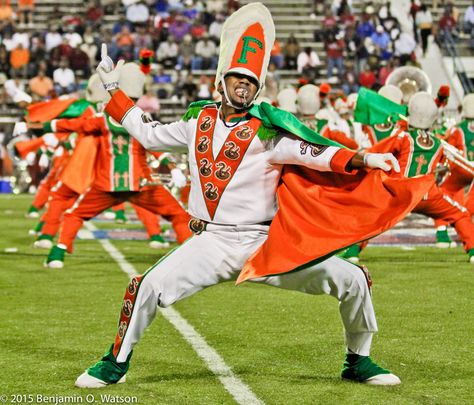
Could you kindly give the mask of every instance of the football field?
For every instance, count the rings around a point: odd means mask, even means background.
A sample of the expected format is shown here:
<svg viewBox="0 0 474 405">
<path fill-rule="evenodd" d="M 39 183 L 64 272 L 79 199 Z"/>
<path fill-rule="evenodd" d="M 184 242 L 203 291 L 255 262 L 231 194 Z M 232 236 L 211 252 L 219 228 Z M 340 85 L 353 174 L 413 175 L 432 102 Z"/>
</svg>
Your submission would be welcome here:
<svg viewBox="0 0 474 405">
<path fill-rule="evenodd" d="M 432 247 L 417 247 L 413 250 L 404 250 L 397 247 L 368 247 L 361 257 L 370 270 L 374 282 L 373 297 L 380 330 L 373 340 L 372 358 L 401 378 L 402 386 L 379 388 L 344 382 L 339 377 L 344 356 L 343 334 L 336 301 L 332 297 L 307 295 L 247 283 L 238 287 L 231 283 L 215 286 L 172 306 L 208 344 L 207 348 L 194 339 L 194 344 L 211 358 L 203 359 L 178 329 L 160 312 L 135 350 L 125 384 L 110 386 L 102 390 L 80 390 L 74 387 L 75 378 L 100 358 L 113 341 L 124 291 L 129 277 L 97 239 L 77 240 L 74 255 L 68 255 L 63 270 L 44 269 L 42 263 L 48 252 L 32 248 L 33 238 L 27 234 L 36 221 L 24 217 L 32 197 L 0 194 L 0 403 L 97 403 L 182 404 L 233 404 L 246 402 L 238 397 L 238 391 L 246 388 L 254 399 L 266 404 L 474 404 L 474 265 L 470 265 L 461 248 L 443 250 Z M 165 254 L 167 250 L 151 250 L 145 240 L 111 240 L 112 244 L 136 272 L 141 273 Z M 111 224 L 94 220 L 96 228 L 110 228 Z M 223 365 L 217 364 L 212 352 L 217 353 Z"/>
</svg>

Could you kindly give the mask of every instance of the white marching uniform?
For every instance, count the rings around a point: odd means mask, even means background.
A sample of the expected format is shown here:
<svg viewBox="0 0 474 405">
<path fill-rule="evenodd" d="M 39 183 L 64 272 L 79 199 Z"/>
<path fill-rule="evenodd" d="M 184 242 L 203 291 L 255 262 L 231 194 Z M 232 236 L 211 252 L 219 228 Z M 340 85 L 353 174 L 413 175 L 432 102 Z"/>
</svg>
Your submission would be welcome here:
<svg viewBox="0 0 474 405">
<path fill-rule="evenodd" d="M 205 288 L 221 282 L 236 280 L 245 262 L 267 238 L 269 226 L 267 222 L 273 218 L 277 209 L 276 192 L 283 165 L 288 164 L 302 165 L 320 171 L 331 171 L 331 162 L 339 148 L 333 146 L 323 147 L 316 153 L 306 153 L 305 143 L 292 135 L 281 134 L 269 141 L 263 141 L 256 136 L 252 140 L 237 169 L 221 196 L 212 219 L 209 213 L 200 183 L 199 166 L 196 157 L 196 138 L 198 119 L 180 121 L 166 125 L 142 120 L 143 110 L 133 106 L 125 115 L 120 124 L 148 150 L 188 151 L 191 180 L 191 188 L 189 200 L 189 212 L 194 217 L 208 222 L 206 230 L 194 236 L 151 267 L 139 280 L 139 287 L 128 317 L 120 335 L 120 342 L 115 341 L 117 362 L 124 362 L 156 314 L 157 306 L 166 307 Z M 345 332 L 346 345 L 350 351 L 368 357 L 373 333 L 378 331 L 369 288 L 365 274 L 360 267 L 334 256 L 320 263 L 295 272 L 255 279 L 251 281 L 316 295 L 327 294 L 337 298 Z M 237 127 L 243 127 L 248 121 L 227 124 L 217 118 L 212 139 L 212 151 L 214 158 L 225 145 L 229 133 Z"/>
</svg>

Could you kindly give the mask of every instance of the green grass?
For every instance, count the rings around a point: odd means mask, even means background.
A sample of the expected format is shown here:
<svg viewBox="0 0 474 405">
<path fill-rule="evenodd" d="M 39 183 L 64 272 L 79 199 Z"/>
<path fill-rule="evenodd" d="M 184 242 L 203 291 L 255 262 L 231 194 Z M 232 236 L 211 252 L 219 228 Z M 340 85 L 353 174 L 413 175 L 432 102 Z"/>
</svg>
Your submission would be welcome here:
<svg viewBox="0 0 474 405">
<path fill-rule="evenodd" d="M 403 383 L 400 387 L 378 388 L 342 382 L 339 377 L 344 351 L 341 324 L 336 301 L 329 297 L 317 297 L 255 285 L 236 287 L 232 284 L 218 285 L 174 305 L 236 373 L 266 404 L 474 404 L 473 383 L 474 379 L 473 358 L 474 317 L 473 312 L 474 269 L 460 248 L 445 250 L 422 247 L 410 252 L 394 248 L 369 247 L 361 256 L 374 278 L 373 296 L 380 330 L 374 341 L 372 357 L 401 377 Z M 0 394 L 25 394 L 58 396 L 94 394 L 98 404 L 102 392 L 77 390 L 73 386 L 74 379 L 101 356 L 113 339 L 127 277 L 96 241 L 77 241 L 75 254 L 67 257 L 65 269 L 59 270 L 44 269 L 42 265 L 46 252 L 31 248 L 33 239 L 26 234 L 35 222 L 24 217 L 31 198 L 27 196 L 2 196 L 0 201 Z M 233 400 L 218 380 L 173 327 L 159 315 L 136 348 L 126 384 L 109 387 L 104 391 L 111 395 L 136 396 L 139 404 L 233 404 Z M 165 252 L 148 249 L 146 241 L 113 241 L 115 245 L 141 273 Z M 6 253 L 5 248 L 18 248 L 17 253 Z"/>
</svg>

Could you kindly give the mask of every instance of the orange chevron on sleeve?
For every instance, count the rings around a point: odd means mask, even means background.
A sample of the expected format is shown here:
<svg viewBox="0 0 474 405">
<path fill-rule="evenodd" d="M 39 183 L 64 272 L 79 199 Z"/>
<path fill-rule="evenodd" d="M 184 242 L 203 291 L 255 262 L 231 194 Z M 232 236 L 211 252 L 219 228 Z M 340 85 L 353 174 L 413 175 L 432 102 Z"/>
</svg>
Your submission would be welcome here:
<svg viewBox="0 0 474 405">
<path fill-rule="evenodd" d="M 112 118 L 121 123 L 123 118 L 126 114 L 135 104 L 122 90 L 118 90 L 112 97 L 105 109 L 105 112 L 111 116 Z"/>
</svg>

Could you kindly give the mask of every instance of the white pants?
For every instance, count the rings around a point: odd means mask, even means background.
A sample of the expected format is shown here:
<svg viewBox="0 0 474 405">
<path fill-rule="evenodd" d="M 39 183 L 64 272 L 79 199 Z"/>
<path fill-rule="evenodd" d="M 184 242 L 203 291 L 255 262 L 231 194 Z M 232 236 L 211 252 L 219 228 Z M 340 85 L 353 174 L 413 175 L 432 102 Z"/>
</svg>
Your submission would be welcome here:
<svg viewBox="0 0 474 405">
<path fill-rule="evenodd" d="M 139 283 L 138 291 L 132 301 L 123 305 L 128 307 L 126 324 L 121 325 L 120 339 L 117 336 L 115 354 L 119 363 L 124 361 L 156 314 L 157 306 L 166 307 L 207 287 L 226 281 L 236 280 L 243 265 L 247 259 L 267 238 L 268 226 L 258 225 L 238 226 L 222 226 L 209 224 L 207 231 L 193 237 L 159 261 L 146 272 Z M 350 351 L 363 355 L 369 355 L 372 333 L 378 331 L 367 280 L 362 270 L 357 266 L 337 257 L 332 257 L 320 263 L 296 272 L 256 279 L 252 281 L 286 289 L 299 291 L 314 295 L 328 294 L 338 299 L 340 312 L 345 331 L 346 345 Z"/>
</svg>

